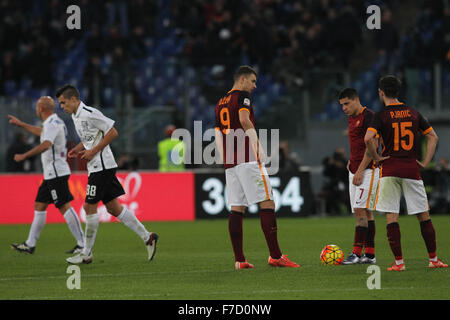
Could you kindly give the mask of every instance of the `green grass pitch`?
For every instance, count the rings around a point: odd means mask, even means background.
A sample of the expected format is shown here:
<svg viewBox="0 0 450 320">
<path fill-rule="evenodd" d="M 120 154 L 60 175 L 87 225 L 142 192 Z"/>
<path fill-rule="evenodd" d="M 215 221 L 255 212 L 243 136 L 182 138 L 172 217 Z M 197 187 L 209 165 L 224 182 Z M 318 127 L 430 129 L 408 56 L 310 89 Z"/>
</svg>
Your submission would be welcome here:
<svg viewBox="0 0 450 320">
<path fill-rule="evenodd" d="M 386 237 L 385 217 L 376 215 L 376 246 L 377 264 L 380 268 L 381 289 L 369 290 L 367 286 L 367 265 L 345 266 L 323 266 L 319 260 L 321 249 L 328 244 L 338 244 L 347 256 L 352 250 L 354 222 L 353 217 L 335 218 L 320 218 L 278 219 L 278 237 L 282 251 L 303 267 L 296 269 L 273 268 L 267 264 L 268 252 L 259 219 L 250 218 L 244 219 L 244 247 L 247 259 L 255 265 L 255 269 L 234 271 L 234 259 L 228 234 L 227 220 L 207 220 L 191 222 L 160 222 L 144 223 L 149 229 L 158 233 L 160 238 L 155 259 L 150 263 L 146 261 L 146 249 L 141 240 L 131 231 L 120 223 L 100 224 L 94 251 L 93 264 L 81 266 L 81 288 L 69 290 L 66 284 L 68 277 L 65 251 L 75 244 L 66 224 L 46 225 L 33 255 L 22 254 L 10 249 L 10 243 L 23 241 L 28 235 L 29 225 L 0 226 L 0 299 L 87 299 L 216 300 L 237 299 L 241 300 L 360 299 L 428 299 L 438 300 L 450 298 L 450 269 L 429 269 L 427 254 L 416 217 L 401 216 L 400 221 L 404 258 L 407 270 L 401 273 L 385 271 L 393 259 Z M 438 256 L 448 263 L 450 259 L 450 216 L 436 216 L 432 218 L 437 234 Z"/>
</svg>

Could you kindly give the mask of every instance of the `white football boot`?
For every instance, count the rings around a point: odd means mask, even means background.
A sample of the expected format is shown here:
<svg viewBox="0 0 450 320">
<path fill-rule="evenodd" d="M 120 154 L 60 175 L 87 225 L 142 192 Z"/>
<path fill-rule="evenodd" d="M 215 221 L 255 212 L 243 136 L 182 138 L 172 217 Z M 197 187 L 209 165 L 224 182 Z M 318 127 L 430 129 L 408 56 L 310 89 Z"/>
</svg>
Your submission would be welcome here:
<svg viewBox="0 0 450 320">
<path fill-rule="evenodd" d="M 147 240 L 146 245 L 148 253 L 148 261 L 151 261 L 153 258 L 156 252 L 156 245 L 159 237 L 156 233 L 152 232 L 150 235 L 149 239 Z"/>
<path fill-rule="evenodd" d="M 92 262 L 93 258 L 92 254 L 86 255 L 82 253 L 77 254 L 77 255 L 67 258 L 66 261 L 71 264 L 88 264 Z"/>
</svg>

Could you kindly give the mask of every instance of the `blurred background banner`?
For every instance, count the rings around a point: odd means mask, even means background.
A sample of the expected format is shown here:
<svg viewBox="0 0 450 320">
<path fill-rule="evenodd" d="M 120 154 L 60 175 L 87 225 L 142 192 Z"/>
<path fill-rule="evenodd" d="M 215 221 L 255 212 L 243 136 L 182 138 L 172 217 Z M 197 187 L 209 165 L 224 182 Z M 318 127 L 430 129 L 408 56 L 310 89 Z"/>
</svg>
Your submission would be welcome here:
<svg viewBox="0 0 450 320">
<path fill-rule="evenodd" d="M 127 193 L 119 198 L 120 203 L 132 210 L 141 221 L 189 221 L 206 218 L 227 218 L 228 212 L 226 202 L 224 174 L 219 173 L 197 172 L 176 172 L 170 173 L 148 172 L 120 172 L 116 175 Z M 0 224 L 28 224 L 32 222 L 34 213 L 33 208 L 35 194 L 42 181 L 42 176 L 37 174 L 6 174 L 0 176 L 0 192 L 2 199 L 9 202 L 8 210 L 4 210 L 0 215 Z M 270 180 L 272 185 L 277 215 L 287 217 L 304 217 L 315 213 L 315 206 L 309 171 L 303 171 L 296 174 L 271 176 Z M 86 191 L 87 175 L 77 173 L 70 176 L 69 187 L 74 198 L 72 205 L 76 212 L 80 215 L 81 221 L 85 222 L 85 213 L 83 207 Z M 47 219 L 47 223 L 65 223 L 64 219 L 54 206 L 50 204 Z M 100 222 L 115 222 L 115 218 L 107 213 L 105 206 L 101 204 L 98 211 Z M 249 206 L 249 216 L 257 216 L 258 212 L 257 205 Z"/>
<path fill-rule="evenodd" d="M 293 175 L 278 175 L 270 176 L 270 181 L 272 186 L 276 212 L 278 217 L 304 217 L 315 213 L 313 192 L 311 187 L 310 174 L 307 170 Z M 227 218 L 230 210 L 230 208 L 227 204 L 225 180 L 225 176 L 221 174 L 200 173 L 195 175 L 195 196 L 196 218 Z M 255 216 L 259 213 L 257 205 L 253 205 L 249 207 L 247 216 Z"/>
<path fill-rule="evenodd" d="M 192 173 L 158 173 L 132 172 L 126 173 L 120 172 L 116 175 L 127 193 L 119 198 L 119 202 L 133 211 L 141 221 L 191 221 L 195 219 L 194 204 L 194 177 Z M 42 174 L 12 175 L 0 175 L 0 192 L 2 200 L 9 203 L 8 208 L 0 213 L 0 224 L 30 224 L 33 220 L 34 213 L 33 209 L 35 197 L 39 186 L 43 180 Z M 74 198 L 71 203 L 76 212 L 80 215 L 82 222 L 86 221 L 83 206 L 86 193 L 87 174 L 72 174 L 69 180 L 69 187 Z M 54 206 L 50 204 L 48 208 L 47 223 L 65 223 L 64 218 Z M 100 222 L 112 222 L 117 220 L 106 212 L 106 208 L 102 203 L 98 209 Z"/>
</svg>

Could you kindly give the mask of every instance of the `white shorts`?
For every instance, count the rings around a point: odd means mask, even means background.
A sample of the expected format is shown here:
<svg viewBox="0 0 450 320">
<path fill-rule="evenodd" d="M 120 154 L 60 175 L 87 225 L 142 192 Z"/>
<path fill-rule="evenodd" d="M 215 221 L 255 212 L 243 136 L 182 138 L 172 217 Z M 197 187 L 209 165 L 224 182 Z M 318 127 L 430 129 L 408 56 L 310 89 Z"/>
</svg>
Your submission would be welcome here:
<svg viewBox="0 0 450 320">
<path fill-rule="evenodd" d="M 225 170 L 227 202 L 229 206 L 248 206 L 268 200 L 273 200 L 273 196 L 272 189 L 266 169 L 263 164 L 260 165 L 256 162 L 250 162 L 248 163 L 243 163 L 231 168 Z"/>
<path fill-rule="evenodd" d="M 382 177 L 379 182 L 378 192 L 375 206 L 375 210 L 390 213 L 399 213 L 400 209 L 400 201 L 402 193 L 406 201 L 408 215 L 412 215 L 429 211 L 429 207 L 425 188 L 422 180 L 418 180 L 394 177 Z"/>
<path fill-rule="evenodd" d="M 354 208 L 362 208 L 372 210 L 374 209 L 375 202 L 379 177 L 379 168 L 374 169 L 366 169 L 364 172 L 363 180 L 361 185 L 357 186 L 353 184 L 353 179 L 354 175 L 349 171 L 349 191 L 351 208 L 354 214 Z"/>
</svg>

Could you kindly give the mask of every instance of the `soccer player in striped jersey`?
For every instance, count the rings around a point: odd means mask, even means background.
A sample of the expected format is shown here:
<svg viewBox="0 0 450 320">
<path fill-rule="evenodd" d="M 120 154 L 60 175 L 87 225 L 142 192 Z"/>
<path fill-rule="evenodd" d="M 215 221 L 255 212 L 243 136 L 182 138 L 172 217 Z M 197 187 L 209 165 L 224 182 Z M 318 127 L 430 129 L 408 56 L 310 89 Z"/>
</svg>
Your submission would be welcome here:
<svg viewBox="0 0 450 320">
<path fill-rule="evenodd" d="M 386 213 L 387 229 L 387 235 L 391 249 L 396 261 L 386 270 L 391 271 L 405 271 L 405 264 L 403 260 L 399 222 L 400 200 L 402 193 L 406 201 L 408 215 L 416 215 L 420 225 L 421 233 L 429 255 L 429 268 L 448 268 L 447 264 L 438 259 L 436 251 L 436 233 L 430 215 L 426 191 L 420 173 L 420 168 L 425 168 L 433 158 L 437 144 L 438 136 L 425 118 L 416 110 L 406 105 L 398 100 L 401 87 L 401 83 L 395 76 L 387 76 L 380 79 L 379 84 L 379 96 L 384 106 L 382 110 L 375 114 L 366 134 L 365 141 L 369 152 L 375 161 L 381 162 L 379 183 L 375 206 L 375 210 Z M 417 160 L 418 152 L 417 138 L 420 134 L 424 136 L 427 142 L 426 154 L 422 162 Z M 381 156 L 377 153 L 376 143 L 374 139 L 377 134 L 381 137 L 383 148 Z"/>
<path fill-rule="evenodd" d="M 249 205 L 259 203 L 261 225 L 269 250 L 268 264 L 275 267 L 299 267 L 299 265 L 291 261 L 280 250 L 277 237 L 277 227 L 272 190 L 267 172 L 263 163 L 265 156 L 256 133 L 253 107 L 250 94 L 256 87 L 257 72 L 249 66 L 240 66 L 234 74 L 234 84 L 231 90 L 219 100 L 215 108 L 216 128 L 216 142 L 225 166 L 226 187 L 228 203 L 231 207 L 229 218 L 229 232 L 235 257 L 235 269 L 254 268 L 252 264 L 247 261 L 243 251 L 243 234 L 242 225 L 244 213 Z"/>
<path fill-rule="evenodd" d="M 16 154 L 13 159 L 19 162 L 36 155 L 40 154 L 43 168 L 44 179 L 38 190 L 34 207 L 34 216 L 27 240 L 20 244 L 12 244 L 12 247 L 19 252 L 34 253 L 36 244 L 45 225 L 48 205 L 52 203 L 57 207 L 67 223 L 70 230 L 77 242 L 74 248 L 66 253 L 78 253 L 84 248 L 84 236 L 78 215 L 69 203 L 74 199 L 69 189 L 68 180 L 71 172 L 68 164 L 66 160 L 67 156 L 66 138 L 67 134 L 67 130 L 64 123 L 54 111 L 55 105 L 54 101 L 51 97 L 45 96 L 39 98 L 36 104 L 36 114 L 43 120 L 42 128 L 28 124 L 11 115 L 8 115 L 10 123 L 23 128 L 32 134 L 40 137 L 40 144 L 32 149 L 23 154 Z"/>
<path fill-rule="evenodd" d="M 378 181 L 379 169 L 375 167 L 371 157 L 367 154 L 364 140 L 365 134 L 375 112 L 361 105 L 357 91 L 352 88 L 346 88 L 340 94 L 339 101 L 342 106 L 343 111 L 348 117 L 348 134 L 350 146 L 350 158 L 348 166 L 349 174 L 349 192 L 352 211 L 355 215 L 356 221 L 353 250 L 351 254 L 343 261 L 343 265 L 348 265 L 362 263 L 376 263 L 374 248 L 375 230 L 375 221 L 372 213 L 376 192 L 376 188 Z M 363 247 L 365 255 L 362 255 Z"/>
</svg>

